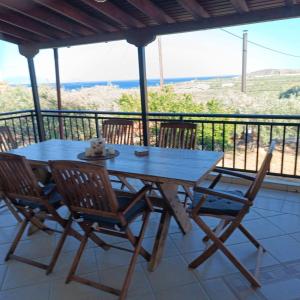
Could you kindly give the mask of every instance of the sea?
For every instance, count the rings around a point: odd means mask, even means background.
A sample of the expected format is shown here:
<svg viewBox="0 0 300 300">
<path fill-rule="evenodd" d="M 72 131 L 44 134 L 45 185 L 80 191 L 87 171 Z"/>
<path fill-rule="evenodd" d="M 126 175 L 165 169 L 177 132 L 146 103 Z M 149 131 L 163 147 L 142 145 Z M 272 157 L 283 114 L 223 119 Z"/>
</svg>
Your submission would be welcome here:
<svg viewBox="0 0 300 300">
<path fill-rule="evenodd" d="M 68 90 L 78 90 L 82 88 L 89 88 L 97 86 L 116 86 L 122 89 L 126 89 L 137 88 L 139 87 L 139 80 L 117 80 L 115 81 L 97 81 L 75 82 L 71 82 L 61 83 L 61 88 Z M 165 84 L 172 84 L 192 81 L 199 80 L 206 81 L 204 80 L 232 78 L 237 76 L 235 75 L 227 75 L 225 76 L 218 76 L 196 77 L 173 78 L 165 78 L 164 81 Z M 160 79 L 148 79 L 147 82 L 148 86 L 160 86 Z M 55 86 L 55 83 L 50 83 L 49 86 Z"/>
</svg>

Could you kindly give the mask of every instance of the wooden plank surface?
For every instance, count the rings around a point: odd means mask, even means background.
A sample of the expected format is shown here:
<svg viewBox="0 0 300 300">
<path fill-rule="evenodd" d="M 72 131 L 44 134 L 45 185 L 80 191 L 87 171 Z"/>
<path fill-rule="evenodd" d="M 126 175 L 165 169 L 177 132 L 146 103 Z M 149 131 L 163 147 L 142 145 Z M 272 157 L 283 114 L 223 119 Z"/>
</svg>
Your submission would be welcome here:
<svg viewBox="0 0 300 300">
<path fill-rule="evenodd" d="M 169 149 L 154 147 L 146 147 L 126 145 L 111 145 L 120 152 L 120 155 L 113 159 L 103 161 L 93 162 L 94 163 L 105 165 L 110 174 L 117 175 L 122 175 L 129 177 L 137 178 L 154 182 L 168 182 L 172 183 L 193 185 L 198 182 L 224 157 L 222 152 L 192 150 Z M 9 152 L 25 156 L 28 159 L 35 163 L 46 163 L 50 160 L 78 160 L 77 155 L 82 152 L 89 146 L 89 142 L 60 140 L 50 140 L 35 144 L 25 147 L 12 150 Z M 149 155 L 144 157 L 139 157 L 134 154 L 134 150 L 140 150 L 142 149 L 149 149 Z"/>
</svg>

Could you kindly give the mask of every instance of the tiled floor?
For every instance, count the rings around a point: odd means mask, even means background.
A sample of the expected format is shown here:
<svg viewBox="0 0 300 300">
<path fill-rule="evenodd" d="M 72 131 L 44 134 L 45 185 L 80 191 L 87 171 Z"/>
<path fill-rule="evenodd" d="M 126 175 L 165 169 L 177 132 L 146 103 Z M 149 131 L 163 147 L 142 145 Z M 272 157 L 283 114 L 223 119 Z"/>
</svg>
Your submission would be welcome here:
<svg viewBox="0 0 300 300">
<path fill-rule="evenodd" d="M 205 263 L 193 271 L 188 269 L 188 263 L 199 254 L 205 247 L 201 240 L 203 234 L 193 223 L 193 230 L 184 237 L 174 221 L 171 225 L 163 259 L 155 272 L 151 273 L 147 271 L 147 263 L 140 257 L 129 292 L 128 299 L 188 300 L 197 299 L 224 299 L 228 300 L 247 299 L 266 299 L 279 300 L 300 299 L 300 194 L 281 191 L 261 190 L 254 207 L 244 221 L 245 226 L 260 240 L 267 250 L 262 259 L 260 278 L 263 287 L 254 291 L 231 263 L 219 251 Z M 19 299 L 25 300 L 40 299 L 66 299 L 78 300 L 83 299 L 115 299 L 116 297 L 93 288 L 73 282 L 65 285 L 64 280 L 68 271 L 78 243 L 74 238 L 68 238 L 54 272 L 48 276 L 41 270 L 10 259 L 6 264 L 3 259 L 9 245 L 13 238 L 18 226 L 12 216 L 3 210 L 0 214 L 0 299 L 6 300 Z M 104 283 L 120 287 L 129 261 L 130 254 L 113 249 L 106 252 L 96 246 L 90 242 L 82 258 L 78 272 L 86 277 Z M 58 240 L 58 235 L 49 236 L 40 232 L 30 237 L 25 236 L 17 250 L 18 253 L 31 257 L 43 262 L 48 260 Z M 240 232 L 236 232 L 228 241 L 229 247 L 244 264 L 250 269 L 255 269 L 256 250 Z M 144 243 L 146 249 L 151 250 L 153 243 L 159 216 L 153 214 Z M 109 238 L 111 243 L 125 243 L 116 238 Z M 133 230 L 139 229 L 139 221 L 133 224 Z M 228 189 L 236 186 L 225 185 Z"/>
</svg>

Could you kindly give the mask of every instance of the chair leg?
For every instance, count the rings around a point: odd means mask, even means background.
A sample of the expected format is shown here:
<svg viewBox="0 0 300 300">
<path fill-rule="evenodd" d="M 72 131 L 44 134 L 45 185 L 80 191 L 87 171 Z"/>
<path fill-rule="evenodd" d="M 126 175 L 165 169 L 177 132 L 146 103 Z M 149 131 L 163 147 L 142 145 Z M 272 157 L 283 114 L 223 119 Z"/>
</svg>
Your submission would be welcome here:
<svg viewBox="0 0 300 300">
<path fill-rule="evenodd" d="M 229 223 L 230 222 L 223 220 L 221 220 L 217 226 L 213 229 L 213 231 L 217 236 Z M 210 238 L 209 237 L 207 234 L 202 240 L 204 241 L 202 242 L 208 242 Z"/>
<path fill-rule="evenodd" d="M 266 251 L 263 247 L 249 232 L 241 223 L 238 228 L 239 228 L 239 229 L 249 240 L 257 249 L 262 248 L 263 252 L 267 252 Z"/>
<path fill-rule="evenodd" d="M 138 243 L 138 239 L 135 237 L 131 231 L 132 230 L 127 229 L 127 235 L 129 240 L 134 247 Z M 150 261 L 151 257 L 151 254 L 142 247 L 141 246 L 139 254 L 142 256 L 143 256 L 146 261 Z M 145 218 L 144 221 L 145 223 Z M 147 218 L 147 215 L 146 216 Z"/>
<path fill-rule="evenodd" d="M 200 264 L 206 260 L 219 249 L 224 253 L 227 258 L 231 261 L 242 274 L 251 284 L 254 287 L 260 287 L 260 283 L 258 281 L 237 259 L 232 253 L 224 244 L 224 243 L 229 237 L 232 233 L 240 224 L 236 221 L 231 223 L 230 225 L 220 237 L 217 237 L 213 231 L 206 225 L 204 221 L 203 222 L 199 216 L 198 218 L 194 218 L 194 220 L 199 226 L 209 237 L 213 242 L 213 244 L 197 258 L 189 264 L 189 267 L 194 268 L 198 267 Z"/>
<path fill-rule="evenodd" d="M 90 239 L 97 245 L 103 249 L 106 250 L 110 249 L 110 246 L 104 241 L 100 238 L 93 232 L 91 231 L 90 233 L 90 225 L 86 225 L 83 221 L 83 223 L 79 223 L 80 227 L 82 228 L 84 232 L 88 232 L 89 236 Z"/>
<path fill-rule="evenodd" d="M 21 224 L 21 226 L 11 246 L 9 250 L 6 255 L 5 260 L 6 262 L 9 258 L 11 254 L 12 255 L 14 252 L 24 232 L 26 228 L 29 221 L 26 219 L 24 219 Z"/>
<path fill-rule="evenodd" d="M 149 219 L 150 213 L 148 212 L 145 217 L 139 236 L 138 236 L 136 244 L 134 245 L 135 247 L 134 253 L 131 259 L 129 267 L 122 287 L 119 299 L 121 300 L 125 300 L 135 268 L 138 256 L 141 252 L 142 247 L 142 243 Z"/>
<path fill-rule="evenodd" d="M 72 278 L 72 277 L 75 273 L 81 257 L 83 253 L 85 247 L 87 243 L 89 235 L 90 234 L 86 233 L 85 234 L 81 242 L 78 250 L 72 264 L 71 268 L 67 277 L 65 283 L 69 283 Z"/>
<path fill-rule="evenodd" d="M 50 274 L 52 271 L 56 263 L 63 246 L 66 239 L 69 233 L 71 225 L 72 225 L 72 218 L 69 218 L 69 219 L 62 235 L 60 238 L 60 239 L 52 257 L 51 261 L 46 271 L 46 275 Z"/>
<path fill-rule="evenodd" d="M 6 205 L 9 210 L 19 223 L 23 222 L 22 221 L 22 219 L 15 208 L 13 206 L 9 200 L 4 198 L 3 197 L 3 201 L 4 201 Z"/>
<path fill-rule="evenodd" d="M 131 191 L 129 192 L 135 193 L 137 192 L 135 188 L 128 182 L 126 178 L 121 176 L 117 176 L 117 177 L 121 183 L 121 190 L 123 190 L 125 186 L 129 191 Z"/>
</svg>

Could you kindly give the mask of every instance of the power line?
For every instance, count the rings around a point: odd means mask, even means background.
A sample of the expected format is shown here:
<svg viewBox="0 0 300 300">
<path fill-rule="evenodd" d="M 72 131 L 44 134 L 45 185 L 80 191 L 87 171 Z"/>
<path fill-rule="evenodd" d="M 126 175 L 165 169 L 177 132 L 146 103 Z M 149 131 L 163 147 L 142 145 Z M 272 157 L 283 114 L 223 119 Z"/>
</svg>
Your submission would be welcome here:
<svg viewBox="0 0 300 300">
<path fill-rule="evenodd" d="M 263 45 L 249 40 L 248 39 L 248 43 L 250 43 L 254 45 L 264 49 L 267 50 L 277 53 L 277 54 L 281 54 L 287 56 L 296 58 L 300 58 L 300 55 L 296 55 L 289 53 L 274 49 Z M 231 35 L 240 39 L 242 39 L 244 38 L 240 36 L 229 31 L 225 29 L 221 28 L 220 30 L 221 30 Z"/>
</svg>

